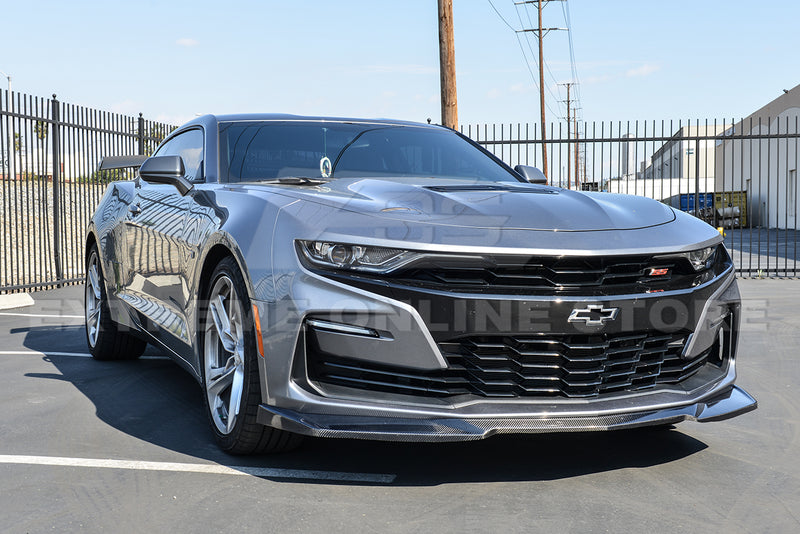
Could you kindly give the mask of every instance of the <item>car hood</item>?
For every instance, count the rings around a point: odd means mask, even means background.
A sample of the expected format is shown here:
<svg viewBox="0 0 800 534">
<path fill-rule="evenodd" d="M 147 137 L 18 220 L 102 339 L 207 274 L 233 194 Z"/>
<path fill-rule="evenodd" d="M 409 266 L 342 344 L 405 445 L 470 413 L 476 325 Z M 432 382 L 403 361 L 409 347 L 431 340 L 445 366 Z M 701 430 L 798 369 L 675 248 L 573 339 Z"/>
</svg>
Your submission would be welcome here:
<svg viewBox="0 0 800 534">
<path fill-rule="evenodd" d="M 386 219 L 429 224 L 477 228 L 494 228 L 563 231 L 592 231 L 638 229 L 669 223 L 676 218 L 673 210 L 660 202 L 640 197 L 602 193 L 588 193 L 532 184 L 505 182 L 481 182 L 458 180 L 361 178 L 357 179 L 340 178 L 318 186 L 262 186 L 280 189 L 281 193 L 300 199 L 326 205 L 337 209 L 371 215 Z"/>
</svg>

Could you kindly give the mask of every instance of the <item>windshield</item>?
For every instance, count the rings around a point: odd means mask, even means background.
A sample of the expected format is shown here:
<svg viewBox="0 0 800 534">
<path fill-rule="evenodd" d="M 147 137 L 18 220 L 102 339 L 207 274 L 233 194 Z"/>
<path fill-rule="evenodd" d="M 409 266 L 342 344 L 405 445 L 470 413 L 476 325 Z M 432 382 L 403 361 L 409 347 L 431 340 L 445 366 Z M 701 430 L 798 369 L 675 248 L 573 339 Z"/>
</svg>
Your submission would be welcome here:
<svg viewBox="0 0 800 534">
<path fill-rule="evenodd" d="M 300 177 L 328 179 L 358 177 L 406 177 L 413 176 L 463 178 L 485 181 L 520 181 L 512 172 L 466 140 L 449 130 L 403 125 L 281 121 L 245 122 L 220 123 L 221 176 L 224 182 L 271 180 L 287 177 Z"/>
</svg>

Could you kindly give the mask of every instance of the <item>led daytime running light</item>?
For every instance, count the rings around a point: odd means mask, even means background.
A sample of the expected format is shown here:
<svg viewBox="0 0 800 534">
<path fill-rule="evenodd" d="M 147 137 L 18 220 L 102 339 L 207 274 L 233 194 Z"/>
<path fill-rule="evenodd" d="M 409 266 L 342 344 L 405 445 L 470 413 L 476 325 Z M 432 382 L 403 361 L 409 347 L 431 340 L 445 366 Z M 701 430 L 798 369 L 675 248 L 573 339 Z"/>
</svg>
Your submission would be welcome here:
<svg viewBox="0 0 800 534">
<path fill-rule="evenodd" d="M 418 253 L 401 249 L 347 244 L 319 241 L 299 241 L 300 249 L 304 257 L 315 265 L 322 267 L 386 273 L 408 263 L 420 255 Z"/>
</svg>

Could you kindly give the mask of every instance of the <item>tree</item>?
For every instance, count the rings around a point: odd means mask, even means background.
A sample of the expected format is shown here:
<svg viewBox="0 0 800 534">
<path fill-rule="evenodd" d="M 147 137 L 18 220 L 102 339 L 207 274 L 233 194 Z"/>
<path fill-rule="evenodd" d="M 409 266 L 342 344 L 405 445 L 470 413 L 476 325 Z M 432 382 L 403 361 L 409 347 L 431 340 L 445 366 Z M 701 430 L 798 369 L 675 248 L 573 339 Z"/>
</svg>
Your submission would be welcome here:
<svg viewBox="0 0 800 534">
<path fill-rule="evenodd" d="M 154 123 L 149 126 L 149 127 L 144 136 L 144 154 L 149 156 L 153 153 L 160 143 L 164 140 L 168 133 L 164 124 Z M 138 136 L 138 129 L 137 134 Z"/>
<path fill-rule="evenodd" d="M 36 121 L 34 125 L 34 132 L 38 141 L 37 153 L 39 165 L 41 165 L 39 172 L 47 177 L 48 156 L 47 145 L 47 139 L 49 124 L 45 121 Z"/>
<path fill-rule="evenodd" d="M 44 141 L 48 134 L 48 123 L 45 121 L 36 121 L 34 128 L 35 133 L 37 137 L 40 141 Z"/>
</svg>

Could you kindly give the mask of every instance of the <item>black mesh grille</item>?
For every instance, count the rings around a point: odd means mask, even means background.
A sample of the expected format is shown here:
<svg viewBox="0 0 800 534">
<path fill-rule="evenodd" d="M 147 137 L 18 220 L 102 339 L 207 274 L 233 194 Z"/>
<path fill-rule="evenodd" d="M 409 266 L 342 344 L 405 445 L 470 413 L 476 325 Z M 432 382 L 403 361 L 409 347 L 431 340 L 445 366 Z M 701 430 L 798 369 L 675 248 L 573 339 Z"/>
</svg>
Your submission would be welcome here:
<svg viewBox="0 0 800 534">
<path fill-rule="evenodd" d="M 660 384 L 677 384 L 694 374 L 707 362 L 712 349 L 691 360 L 684 360 L 680 356 L 688 337 L 687 333 L 669 334 L 646 332 L 624 335 L 537 335 L 521 337 L 497 336 L 470 337 L 438 344 L 448 363 L 448 369 L 434 372 L 418 371 L 337 358 L 317 351 L 311 343 L 309 357 L 309 374 L 314 381 L 361 389 L 428 396 L 452 396 L 468 394 L 486 397 L 564 397 L 573 398 L 594 397 L 612 392 L 645 390 Z"/>
</svg>

